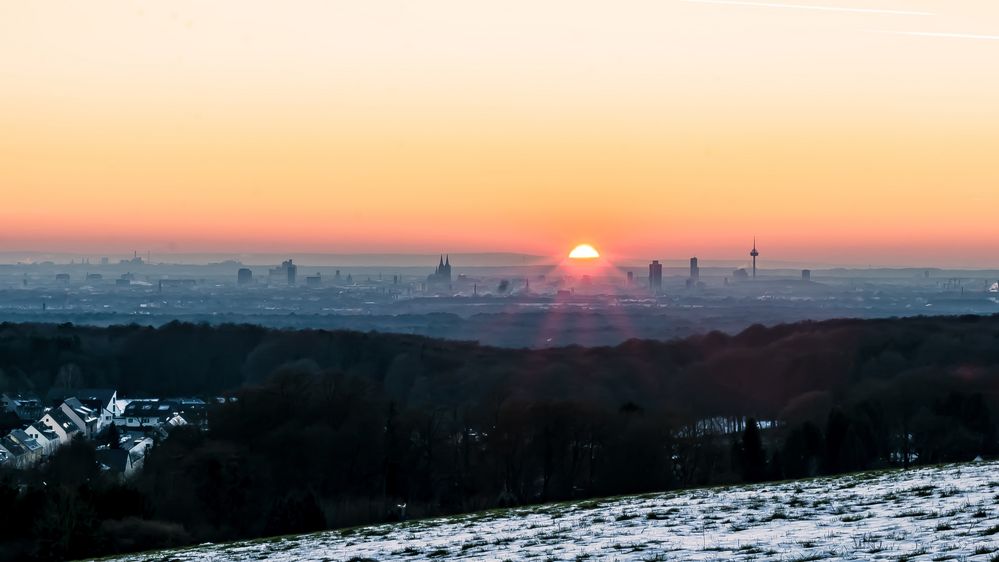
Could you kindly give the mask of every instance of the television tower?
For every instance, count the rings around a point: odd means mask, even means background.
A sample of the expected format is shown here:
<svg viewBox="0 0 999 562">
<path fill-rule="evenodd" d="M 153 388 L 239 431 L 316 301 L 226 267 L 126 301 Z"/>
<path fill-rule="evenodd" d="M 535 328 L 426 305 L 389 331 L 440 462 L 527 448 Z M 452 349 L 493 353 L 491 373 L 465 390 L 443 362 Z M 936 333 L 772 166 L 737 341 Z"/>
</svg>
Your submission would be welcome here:
<svg viewBox="0 0 999 562">
<path fill-rule="evenodd" d="M 752 276 L 755 280 L 756 274 L 757 269 L 756 264 L 756 258 L 760 255 L 756 247 L 756 238 L 754 237 L 753 247 L 749 255 L 753 258 L 752 271 Z"/>
</svg>

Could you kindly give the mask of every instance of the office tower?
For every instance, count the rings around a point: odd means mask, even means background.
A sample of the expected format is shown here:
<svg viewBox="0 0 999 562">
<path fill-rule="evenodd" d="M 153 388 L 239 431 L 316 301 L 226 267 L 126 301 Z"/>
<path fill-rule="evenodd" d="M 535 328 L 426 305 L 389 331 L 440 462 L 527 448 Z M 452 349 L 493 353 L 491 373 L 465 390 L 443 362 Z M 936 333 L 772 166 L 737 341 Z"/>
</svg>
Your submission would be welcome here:
<svg viewBox="0 0 999 562">
<path fill-rule="evenodd" d="M 660 292 L 662 288 L 662 265 L 658 260 L 654 260 L 649 266 L 649 288 L 654 292 Z"/>
</svg>

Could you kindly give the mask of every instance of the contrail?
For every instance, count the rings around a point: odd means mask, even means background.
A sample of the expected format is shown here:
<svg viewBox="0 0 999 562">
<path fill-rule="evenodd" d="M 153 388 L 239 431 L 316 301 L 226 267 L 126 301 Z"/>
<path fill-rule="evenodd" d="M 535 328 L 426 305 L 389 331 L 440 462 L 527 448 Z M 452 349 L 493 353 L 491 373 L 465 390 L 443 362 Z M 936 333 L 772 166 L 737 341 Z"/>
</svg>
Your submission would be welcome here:
<svg viewBox="0 0 999 562">
<path fill-rule="evenodd" d="M 680 0 L 688 3 L 711 4 L 791 9 L 832 12 L 863 13 L 868 14 L 906 15 L 913 16 L 931 16 L 935 14 L 931 12 L 910 11 L 870 8 L 825 6 L 798 4 L 792 4 L 761 2 L 757 2 L 738 0 Z"/>
<path fill-rule="evenodd" d="M 988 40 L 999 41 L 999 35 L 972 34 L 948 32 L 929 32 L 907 31 L 869 30 L 868 31 L 876 33 L 911 36 L 924 37 L 935 37 L 965 39 Z"/>
</svg>

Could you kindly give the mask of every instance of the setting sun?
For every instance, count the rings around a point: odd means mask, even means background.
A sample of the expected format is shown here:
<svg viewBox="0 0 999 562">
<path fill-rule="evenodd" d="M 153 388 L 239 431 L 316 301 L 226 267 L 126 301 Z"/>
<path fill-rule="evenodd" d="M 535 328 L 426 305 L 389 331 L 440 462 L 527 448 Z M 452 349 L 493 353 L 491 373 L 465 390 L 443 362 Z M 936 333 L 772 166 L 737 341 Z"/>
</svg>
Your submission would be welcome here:
<svg viewBox="0 0 999 562">
<path fill-rule="evenodd" d="M 580 244 L 573 249 L 569 254 L 569 258 L 574 259 L 592 259 L 599 258 L 600 256 L 599 252 L 592 246 L 588 244 Z"/>
</svg>

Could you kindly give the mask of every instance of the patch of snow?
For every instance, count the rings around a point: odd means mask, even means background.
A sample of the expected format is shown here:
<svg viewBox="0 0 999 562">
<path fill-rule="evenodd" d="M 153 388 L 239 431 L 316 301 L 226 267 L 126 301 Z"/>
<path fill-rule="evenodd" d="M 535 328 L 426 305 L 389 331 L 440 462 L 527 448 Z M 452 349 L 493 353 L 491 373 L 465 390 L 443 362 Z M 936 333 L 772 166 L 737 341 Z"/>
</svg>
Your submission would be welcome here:
<svg viewBox="0 0 999 562">
<path fill-rule="evenodd" d="M 999 553 L 999 509 L 995 506 L 999 489 L 999 462 L 978 462 L 970 464 L 875 472 L 798 481 L 669 492 L 630 497 L 560 503 L 279 538 L 200 546 L 166 552 L 126 556 L 112 559 L 124 562 L 154 560 L 199 561 L 230 561 L 260 559 L 288 562 L 363 559 L 390 561 L 435 559 L 446 560 L 568 560 L 779 561 L 800 560 L 989 560 Z"/>
</svg>

